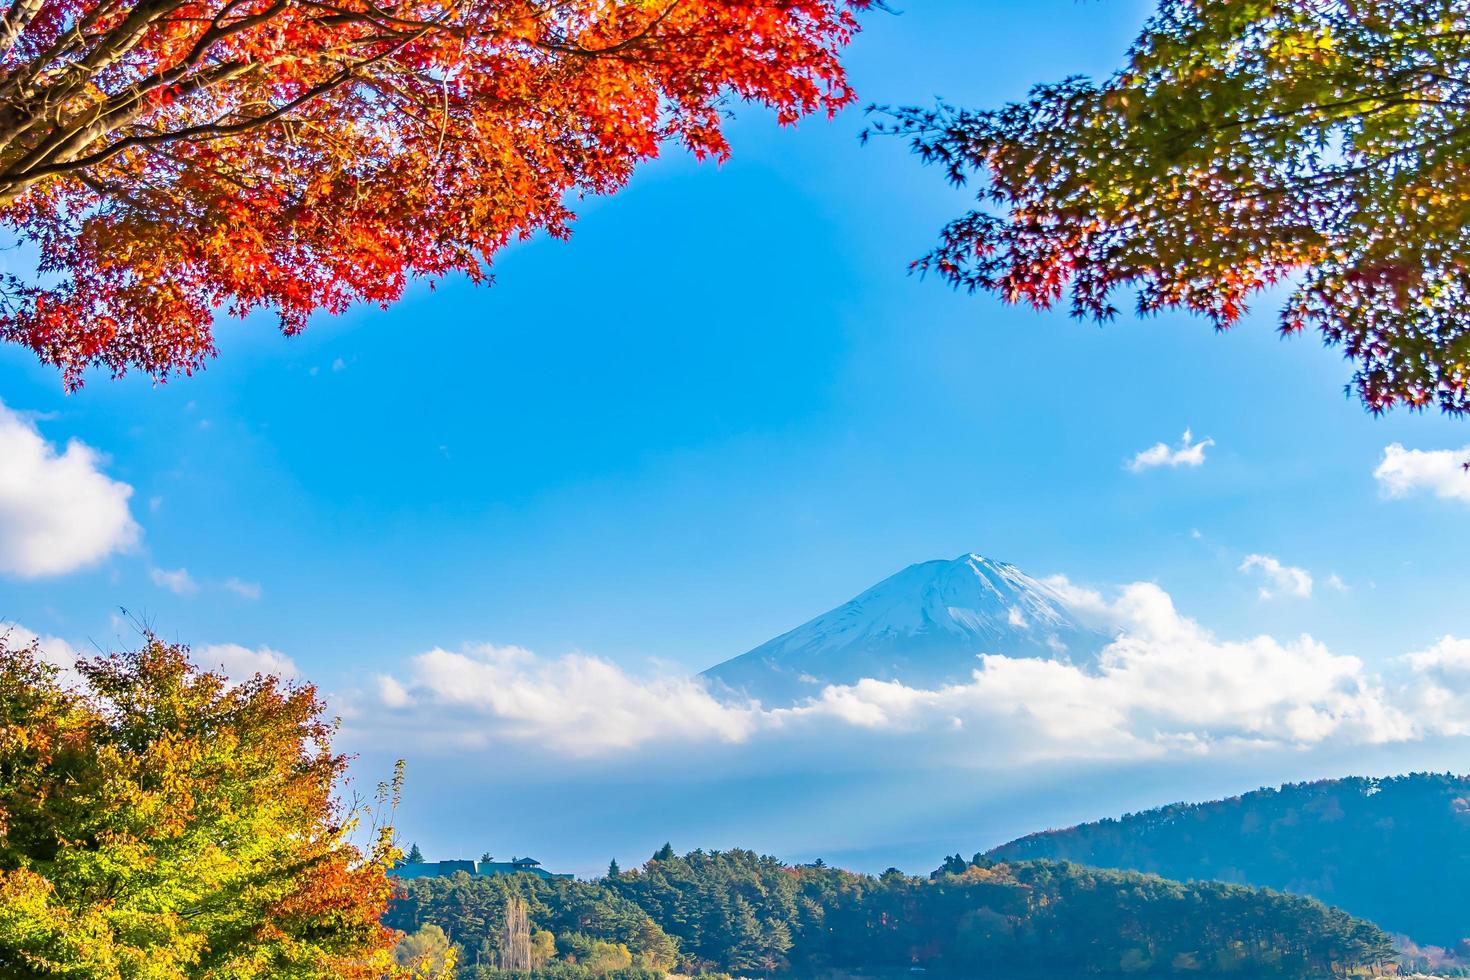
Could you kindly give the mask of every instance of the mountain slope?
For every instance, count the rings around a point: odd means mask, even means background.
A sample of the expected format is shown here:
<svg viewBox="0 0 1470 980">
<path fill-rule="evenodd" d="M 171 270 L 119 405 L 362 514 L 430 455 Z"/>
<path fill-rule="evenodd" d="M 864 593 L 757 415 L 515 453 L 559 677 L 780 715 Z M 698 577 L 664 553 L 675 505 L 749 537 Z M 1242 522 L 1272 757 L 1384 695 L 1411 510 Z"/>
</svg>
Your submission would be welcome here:
<svg viewBox="0 0 1470 980">
<path fill-rule="evenodd" d="M 1449 947 L 1470 936 L 1470 776 L 1417 774 L 1383 779 L 1356 778 L 1288 785 L 1205 804 L 1179 804 L 1066 829 L 1029 835 L 990 851 L 986 856 L 1001 861 L 1044 859 L 1073 861 L 1094 866 L 1149 872 L 1180 880 L 1214 879 L 1307 894 L 1423 943 Z"/>
<path fill-rule="evenodd" d="M 1083 660 L 1099 651 L 1109 637 L 1081 622 L 1060 590 L 1008 564 L 968 553 L 952 561 L 931 561 L 909 566 L 848 602 L 744 654 L 703 672 L 706 678 L 769 704 L 790 702 L 817 694 L 827 684 L 851 684 L 865 678 L 901 681 L 910 686 L 930 687 L 966 680 L 977 665 L 975 657 L 983 652 L 1022 657 L 1068 657 Z"/>
</svg>

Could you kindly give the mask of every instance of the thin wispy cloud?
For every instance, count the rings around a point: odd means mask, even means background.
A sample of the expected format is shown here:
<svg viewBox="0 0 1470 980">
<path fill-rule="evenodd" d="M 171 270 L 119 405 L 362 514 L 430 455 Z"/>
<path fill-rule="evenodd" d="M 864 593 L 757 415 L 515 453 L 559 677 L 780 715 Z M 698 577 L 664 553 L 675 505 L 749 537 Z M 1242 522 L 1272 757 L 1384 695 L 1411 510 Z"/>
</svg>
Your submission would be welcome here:
<svg viewBox="0 0 1470 980">
<path fill-rule="evenodd" d="M 1390 498 L 1401 498 L 1420 493 L 1428 493 L 1435 497 L 1470 504 L 1470 472 L 1466 472 L 1464 464 L 1470 459 L 1470 446 L 1455 450 L 1411 450 L 1396 442 L 1385 448 L 1382 459 L 1373 474 L 1383 495 Z"/>
<path fill-rule="evenodd" d="M 1173 446 L 1160 442 L 1138 453 L 1127 462 L 1126 466 L 1129 471 L 1137 473 L 1156 468 L 1200 467 L 1205 463 L 1205 450 L 1215 445 L 1214 439 L 1207 438 L 1198 442 L 1194 441 L 1192 430 L 1186 429 L 1179 444 Z"/>
<path fill-rule="evenodd" d="M 1314 585 L 1313 576 L 1305 569 L 1284 564 L 1274 557 L 1260 554 L 1250 554 L 1239 567 L 1239 571 L 1246 574 L 1254 573 L 1265 579 L 1266 584 L 1260 587 L 1259 594 L 1264 601 L 1280 596 L 1311 597 Z M 1334 575 L 1333 580 L 1334 587 L 1341 587 L 1341 580 Z"/>
<path fill-rule="evenodd" d="M 60 451 L 37 430 L 33 418 L 0 405 L 0 574 L 26 579 L 59 576 L 98 564 L 108 556 L 134 548 L 142 534 L 128 506 L 134 488 L 105 474 L 106 457 L 80 441 L 72 440 Z"/>
<path fill-rule="evenodd" d="M 199 592 L 199 587 L 186 568 L 181 568 L 170 570 L 152 566 L 149 571 L 150 578 L 155 585 L 177 595 L 186 597 L 195 595 Z"/>
<path fill-rule="evenodd" d="M 262 586 L 256 582 L 245 581 L 235 577 L 230 577 L 224 583 L 224 587 L 229 591 L 243 598 L 250 600 L 258 600 L 262 594 Z"/>
</svg>

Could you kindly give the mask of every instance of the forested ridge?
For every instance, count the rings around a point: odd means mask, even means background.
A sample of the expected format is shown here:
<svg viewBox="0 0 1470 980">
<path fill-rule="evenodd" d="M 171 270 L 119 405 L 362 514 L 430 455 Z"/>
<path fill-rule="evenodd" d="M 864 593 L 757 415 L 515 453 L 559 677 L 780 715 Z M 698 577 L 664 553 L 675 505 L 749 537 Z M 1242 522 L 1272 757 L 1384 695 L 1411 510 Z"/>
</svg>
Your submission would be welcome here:
<svg viewBox="0 0 1470 980">
<path fill-rule="evenodd" d="M 891 871 L 876 877 L 815 864 L 795 867 L 746 850 L 676 854 L 667 846 L 637 870 L 616 870 L 596 881 L 543 880 L 525 875 L 423 879 L 407 882 L 385 922 L 411 934 L 437 928 L 458 952 L 459 976 L 500 977 L 508 902 L 525 901 L 541 974 L 571 976 L 651 977 L 671 971 L 806 976 L 840 973 L 899 974 L 916 969 L 943 976 L 1040 976 L 1230 974 L 1238 976 L 1314 977 L 1370 969 L 1394 956 L 1388 937 L 1375 926 L 1312 899 L 1216 882 L 1182 883 L 1152 876 L 1043 861 L 1011 863 L 950 861 L 928 878 Z"/>
<path fill-rule="evenodd" d="M 1179 880 L 1211 879 L 1269 887 L 1315 897 L 1419 941 L 1451 948 L 1470 936 L 1470 914 L 1462 898 L 1470 891 L 1470 777 L 1425 773 L 1386 778 L 1352 778 L 1293 784 L 1208 803 L 1174 805 L 1024 837 L 988 852 L 993 860 L 1056 859 L 1096 866 L 1150 872 Z"/>
</svg>

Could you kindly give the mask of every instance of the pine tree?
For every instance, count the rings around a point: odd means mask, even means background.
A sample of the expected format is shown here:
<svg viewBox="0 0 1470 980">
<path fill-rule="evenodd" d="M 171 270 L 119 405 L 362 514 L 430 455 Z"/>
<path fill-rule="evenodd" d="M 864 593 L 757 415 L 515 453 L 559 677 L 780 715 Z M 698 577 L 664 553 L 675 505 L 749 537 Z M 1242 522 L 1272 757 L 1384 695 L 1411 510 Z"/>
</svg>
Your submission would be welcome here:
<svg viewBox="0 0 1470 980">
<path fill-rule="evenodd" d="M 411 847 L 405 859 L 405 863 L 425 863 L 425 858 L 416 842 L 411 845 Z"/>
<path fill-rule="evenodd" d="M 755 908 L 742 896 L 737 893 L 728 916 L 732 941 L 728 955 L 727 965 L 734 971 L 774 971 L 783 968 L 785 955 L 792 945 L 791 931 L 785 923 L 763 920 Z"/>
<path fill-rule="evenodd" d="M 620 876 L 621 871 L 616 859 L 610 861 L 606 877 L 612 879 L 616 879 Z"/>
<path fill-rule="evenodd" d="M 671 846 L 671 843 L 666 842 L 652 857 L 652 861 L 666 861 L 673 860 L 676 856 L 674 851 Z"/>
</svg>

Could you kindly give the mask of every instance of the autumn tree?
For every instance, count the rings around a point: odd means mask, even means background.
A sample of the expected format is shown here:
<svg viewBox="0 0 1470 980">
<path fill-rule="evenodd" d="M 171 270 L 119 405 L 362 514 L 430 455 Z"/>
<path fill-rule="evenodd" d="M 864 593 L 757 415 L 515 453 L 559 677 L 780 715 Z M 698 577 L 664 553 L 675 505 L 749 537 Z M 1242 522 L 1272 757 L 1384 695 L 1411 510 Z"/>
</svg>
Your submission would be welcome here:
<svg viewBox="0 0 1470 980">
<path fill-rule="evenodd" d="M 403 935 L 393 950 L 394 962 L 413 980 L 444 980 L 455 975 L 456 951 L 443 929 L 434 924 L 426 924 L 413 933 Z"/>
<path fill-rule="evenodd" d="M 462 273 L 479 282 L 498 248 L 539 231 L 566 235 L 575 196 L 613 192 L 670 140 L 701 157 L 723 158 L 722 105 L 731 96 L 771 108 L 783 124 L 815 111 L 834 112 L 853 98 L 837 56 L 856 28 L 856 13 L 876 0 L 12 0 L 0 19 L 0 220 L 36 263 L 35 275 L 7 275 L 0 291 L 0 337 L 30 347 L 75 386 L 88 366 L 166 376 L 195 370 L 215 351 L 211 325 L 216 312 L 273 312 L 286 334 L 300 331 L 314 311 L 340 312 L 354 302 L 390 304 L 413 278 Z"/>
<path fill-rule="evenodd" d="M 1281 283 L 1287 288 L 1279 328 L 1288 335 L 1313 327 L 1356 365 L 1351 387 L 1374 413 L 1398 404 L 1462 414 L 1470 409 L 1470 12 L 1462 0 L 1162 0 L 1120 69 L 1100 82 L 1078 77 L 1034 88 L 1026 101 L 995 109 L 905 108 L 880 118 L 874 130 L 908 136 L 920 157 L 958 183 L 978 178 L 980 206 L 945 227 L 938 247 L 915 265 L 961 288 L 1047 308 L 1066 299 L 1074 316 L 1108 320 L 1119 290 L 1134 290 L 1139 314 L 1179 307 L 1203 316 L 1221 330 L 1239 321 L 1252 294 Z"/>
<path fill-rule="evenodd" d="M 144 978 L 365 978 L 383 975 L 394 935 L 378 923 L 391 895 L 385 868 L 397 854 L 384 827 L 364 851 L 351 842 L 355 815 L 334 798 L 346 761 L 330 749 L 331 730 L 314 689 L 260 677 L 237 684 L 191 667 L 184 649 L 149 638 L 139 651 L 80 661 L 72 679 L 41 659 L 36 648 L 0 641 L 0 977 L 61 976 L 105 980 Z"/>
</svg>

